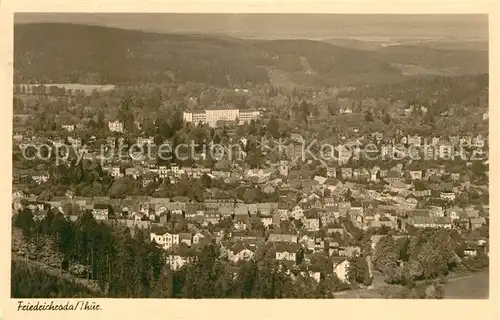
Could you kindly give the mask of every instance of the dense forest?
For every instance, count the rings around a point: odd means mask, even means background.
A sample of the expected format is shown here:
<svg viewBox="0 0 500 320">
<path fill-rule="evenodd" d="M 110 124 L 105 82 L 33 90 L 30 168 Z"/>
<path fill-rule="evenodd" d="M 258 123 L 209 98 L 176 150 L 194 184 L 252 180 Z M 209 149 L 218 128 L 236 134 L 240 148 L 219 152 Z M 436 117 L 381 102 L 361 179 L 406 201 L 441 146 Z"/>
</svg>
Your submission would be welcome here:
<svg viewBox="0 0 500 320">
<path fill-rule="evenodd" d="M 354 99 L 362 99 L 369 98 L 399 100 L 421 104 L 441 106 L 445 111 L 455 104 L 468 105 L 487 105 L 489 79 L 488 74 L 480 74 L 478 75 L 471 75 L 440 77 L 424 77 L 409 79 L 400 83 L 362 86 L 352 91 L 340 93 L 340 97 L 348 97 Z M 480 102 L 479 99 L 485 99 Z"/>
<path fill-rule="evenodd" d="M 317 84 L 343 84 L 385 82 L 405 79 L 401 74 L 401 67 L 394 67 L 395 63 L 402 65 L 408 64 L 420 66 L 429 70 L 452 69 L 455 75 L 488 72 L 488 53 L 481 51 L 444 51 L 426 48 L 402 47 L 374 52 L 337 47 L 326 42 L 305 40 L 285 40 L 259 41 L 217 36 L 159 34 L 92 26 L 61 24 L 28 24 L 15 26 L 14 46 L 15 50 L 15 82 L 24 83 L 31 81 L 42 83 L 97 83 L 101 84 L 158 83 L 177 81 L 190 81 L 222 86 L 269 83 L 269 68 L 283 71 L 297 76 L 296 80 L 305 74 L 311 74 Z M 57 39 L 57 41 L 44 41 L 44 39 Z"/>
</svg>

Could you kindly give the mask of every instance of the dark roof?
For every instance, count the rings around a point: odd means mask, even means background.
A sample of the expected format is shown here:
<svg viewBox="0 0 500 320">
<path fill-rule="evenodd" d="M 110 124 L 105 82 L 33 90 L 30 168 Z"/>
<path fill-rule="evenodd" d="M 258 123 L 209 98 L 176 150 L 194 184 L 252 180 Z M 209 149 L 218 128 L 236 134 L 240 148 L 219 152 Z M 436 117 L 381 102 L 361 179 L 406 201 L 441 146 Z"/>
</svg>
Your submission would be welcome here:
<svg viewBox="0 0 500 320">
<path fill-rule="evenodd" d="M 275 251 L 278 252 L 296 252 L 298 249 L 298 245 L 293 243 L 283 242 L 275 242 L 274 245 Z"/>
<path fill-rule="evenodd" d="M 152 226 L 150 232 L 158 235 L 162 235 L 168 232 L 166 228 L 157 226 Z"/>
<path fill-rule="evenodd" d="M 441 181 L 441 177 L 440 177 L 437 175 L 433 175 L 431 176 L 430 176 L 428 180 L 434 182 L 439 182 Z"/>
<path fill-rule="evenodd" d="M 328 178 L 324 183 L 325 185 L 329 185 L 336 186 L 340 181 L 336 179 L 330 178 Z"/>
<path fill-rule="evenodd" d="M 439 190 L 445 192 L 451 192 L 453 189 L 453 183 L 444 183 L 444 182 L 439 184 Z"/>
<path fill-rule="evenodd" d="M 416 217 L 416 216 L 423 217 L 428 217 L 430 214 L 428 210 L 426 209 L 418 209 L 410 212 L 409 216 Z"/>
<path fill-rule="evenodd" d="M 319 217 L 318 212 L 318 211 L 313 209 L 309 209 L 304 212 L 304 217 L 305 215 L 306 219 L 317 219 Z"/>
<path fill-rule="evenodd" d="M 351 208 L 362 208 L 363 206 L 361 202 L 359 201 L 353 201 L 351 204 Z"/>
<path fill-rule="evenodd" d="M 190 233 L 179 233 L 179 239 L 186 239 L 191 240 L 192 238 L 192 234 Z"/>
<path fill-rule="evenodd" d="M 401 174 L 399 172 L 391 170 L 392 171 L 388 171 L 386 177 L 384 178 L 401 178 Z"/>
<path fill-rule="evenodd" d="M 190 198 L 189 200 L 189 197 L 179 196 L 177 196 L 173 198 L 172 201 L 175 202 L 189 202 Z"/>
<path fill-rule="evenodd" d="M 486 222 L 485 218 L 483 217 L 474 217 L 470 218 L 470 223 L 473 224 L 485 224 Z"/>
<path fill-rule="evenodd" d="M 336 265 L 348 259 L 346 257 L 334 256 L 330 258 L 333 263 L 334 264 Z"/>
<path fill-rule="evenodd" d="M 427 187 L 425 183 L 421 181 L 416 181 L 412 184 L 414 185 L 414 190 L 417 191 L 422 191 L 427 189 Z"/>
<path fill-rule="evenodd" d="M 439 198 L 430 198 L 427 203 L 427 205 L 432 206 L 445 206 L 449 204 L 449 201 L 445 199 Z"/>
</svg>

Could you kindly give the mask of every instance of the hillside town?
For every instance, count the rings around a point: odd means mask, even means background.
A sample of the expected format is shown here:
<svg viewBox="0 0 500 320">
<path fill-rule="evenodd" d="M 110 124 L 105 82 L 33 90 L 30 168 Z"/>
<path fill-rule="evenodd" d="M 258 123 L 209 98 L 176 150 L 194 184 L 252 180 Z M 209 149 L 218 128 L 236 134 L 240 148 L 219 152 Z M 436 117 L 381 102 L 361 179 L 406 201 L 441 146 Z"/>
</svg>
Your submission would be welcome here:
<svg viewBox="0 0 500 320">
<path fill-rule="evenodd" d="M 14 171 L 13 208 L 15 212 L 29 208 L 37 220 L 42 220 L 49 210 L 54 210 L 75 222 L 82 213 L 91 212 L 95 220 L 147 231 L 149 240 L 167 253 L 167 263 L 172 270 L 178 270 L 191 261 L 200 245 L 215 243 L 231 264 L 252 259 L 262 247 L 271 252 L 273 258 L 292 269 L 300 266 L 318 282 L 324 266 L 318 261 L 329 260 L 331 271 L 342 282 L 349 283 L 349 259 L 365 250 L 356 239 L 356 233 L 377 230 L 371 237 L 371 249 L 375 247 L 381 235 L 390 234 L 394 237 L 409 237 L 418 229 L 445 229 L 467 232 L 487 227 L 489 216 L 486 159 L 483 154 L 488 140 L 480 135 L 437 137 L 399 132 L 390 138 L 379 133 L 346 138 L 346 143 L 335 145 L 333 159 L 322 160 L 304 153 L 306 141 L 299 133 L 291 134 L 275 161 L 265 160 L 262 166 L 251 168 L 244 163 L 249 151 L 247 138 L 228 133 L 229 140 L 240 146 L 235 159 L 222 159 L 211 166 L 202 165 L 207 156 L 202 151 L 193 156 L 200 160 L 189 167 L 174 163 L 163 164 L 142 154 L 138 158 L 129 153 L 105 155 L 99 153 L 106 148 L 114 149 L 121 140 L 115 136 L 124 132 L 123 121 L 108 121 L 108 136 L 91 136 L 87 142 L 74 135 L 74 124 L 62 124 L 53 139 L 38 137 L 34 131 L 31 135 L 19 134 L 14 136 L 14 148 L 39 150 L 48 145 L 56 150 L 68 143 L 81 159 L 99 167 L 94 169 L 113 180 L 111 190 L 121 181 L 132 181 L 142 192 L 87 196 L 78 195 L 70 188 L 61 196 L 47 191 L 46 186 L 61 178 L 53 167 L 35 171 L 28 169 Z M 221 121 L 234 121 L 238 118 L 232 110 L 221 109 L 208 120 L 197 120 L 194 114 L 184 114 L 184 125 L 215 125 Z M 165 184 L 174 188 L 184 181 L 199 181 L 198 185 L 190 184 L 188 194 L 169 197 L 159 197 Z M 398 146 L 418 147 L 423 160 L 415 162 L 405 155 L 400 162 L 393 159 L 391 152 L 398 152 Z M 379 156 L 389 160 L 373 163 L 358 156 L 370 142 L 381 146 Z M 468 255 L 474 255 L 484 247 L 485 238 L 466 241 Z M 138 146 L 150 146 L 156 153 L 154 137 L 128 136 Z M 39 185 L 44 191 L 37 196 L 23 191 L 23 185 Z M 74 166 L 70 157 L 62 154 L 60 166 Z M 250 126 L 260 119 L 252 118 L 238 124 Z M 262 148 L 262 157 L 277 149 L 266 147 Z M 278 140 L 271 137 L 267 143 L 271 146 Z M 463 152 L 455 160 L 454 153 Z M 370 256 L 364 253 L 371 267 Z"/>
<path fill-rule="evenodd" d="M 59 84 L 31 81 L 14 85 L 13 179 L 12 188 L 13 257 L 19 261 L 33 261 L 57 273 L 97 286 L 96 293 L 106 297 L 332 298 L 352 292 L 376 292 L 378 297 L 443 298 L 441 282 L 458 275 L 487 271 L 489 263 L 489 225 L 488 94 L 487 75 L 474 75 L 411 80 L 394 84 L 347 86 L 323 85 L 286 88 L 272 84 L 210 85 L 175 79 L 154 84 Z M 21 284 L 15 289 L 28 295 Z"/>
</svg>

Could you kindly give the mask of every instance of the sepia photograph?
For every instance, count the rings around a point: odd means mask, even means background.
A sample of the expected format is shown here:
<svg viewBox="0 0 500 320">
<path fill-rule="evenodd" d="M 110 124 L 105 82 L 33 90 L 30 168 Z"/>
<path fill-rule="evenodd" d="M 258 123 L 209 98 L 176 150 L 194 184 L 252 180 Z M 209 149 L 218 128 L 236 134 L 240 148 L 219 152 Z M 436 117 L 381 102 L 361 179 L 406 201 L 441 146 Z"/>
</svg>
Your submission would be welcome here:
<svg viewBox="0 0 500 320">
<path fill-rule="evenodd" d="M 11 222 L 10 295 L 18 311 L 31 309 L 29 298 L 56 300 L 38 303 L 37 308 L 47 310 L 97 310 L 93 302 L 82 300 L 75 307 L 54 298 L 257 299 L 486 299 L 490 297 L 489 130 L 489 14 L 130 13 L 14 13 L 14 17 Z"/>
</svg>

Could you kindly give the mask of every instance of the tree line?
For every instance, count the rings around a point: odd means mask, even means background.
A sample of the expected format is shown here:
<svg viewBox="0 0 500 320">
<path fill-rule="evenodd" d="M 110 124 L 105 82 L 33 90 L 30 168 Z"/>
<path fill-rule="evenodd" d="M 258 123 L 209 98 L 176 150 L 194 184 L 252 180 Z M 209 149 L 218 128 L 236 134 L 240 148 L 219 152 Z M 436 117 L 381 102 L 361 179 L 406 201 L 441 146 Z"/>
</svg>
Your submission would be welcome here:
<svg viewBox="0 0 500 320">
<path fill-rule="evenodd" d="M 83 214 L 75 221 L 70 221 L 60 214 L 50 211 L 41 221 L 35 221 L 32 212 L 27 208 L 14 216 L 13 225 L 22 231 L 24 238 L 32 240 L 43 235 L 52 239 L 52 245 L 62 256 L 61 268 L 77 277 L 84 278 L 97 283 L 107 297 L 126 298 L 256 298 L 333 298 L 333 293 L 343 287 L 340 281 L 331 274 L 324 274 L 319 284 L 306 275 L 302 275 L 297 271 L 292 275 L 286 267 L 268 256 L 252 261 L 243 262 L 232 267 L 225 258 L 221 257 L 220 248 L 214 244 L 207 245 L 194 252 L 194 261 L 177 270 L 171 270 L 166 261 L 166 253 L 148 240 L 149 234 L 139 229 L 131 230 L 95 221 L 90 213 Z M 21 281 L 17 274 L 23 272 L 15 269 L 16 276 L 12 277 L 13 285 L 23 295 L 50 294 L 41 283 L 50 282 L 52 287 L 63 286 L 57 279 L 34 273 L 32 277 L 39 277 L 39 280 L 29 282 Z M 45 250 L 42 246 L 35 250 Z"/>
</svg>

